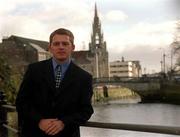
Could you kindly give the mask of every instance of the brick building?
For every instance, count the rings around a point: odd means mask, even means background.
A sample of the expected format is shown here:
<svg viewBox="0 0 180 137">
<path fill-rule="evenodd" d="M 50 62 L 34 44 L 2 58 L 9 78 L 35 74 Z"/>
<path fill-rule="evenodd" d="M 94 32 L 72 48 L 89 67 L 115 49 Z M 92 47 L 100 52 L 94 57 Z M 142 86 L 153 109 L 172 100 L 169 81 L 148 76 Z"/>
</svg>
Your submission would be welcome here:
<svg viewBox="0 0 180 137">
<path fill-rule="evenodd" d="M 31 39 L 21 37 L 13 35 L 9 37 L 7 37 L 2 39 L 2 43 L 0 43 L 0 53 L 7 61 L 10 65 L 14 69 L 23 73 L 27 65 L 34 62 L 43 60 L 49 58 L 50 56 L 49 52 L 47 50 L 48 42 Z"/>
</svg>

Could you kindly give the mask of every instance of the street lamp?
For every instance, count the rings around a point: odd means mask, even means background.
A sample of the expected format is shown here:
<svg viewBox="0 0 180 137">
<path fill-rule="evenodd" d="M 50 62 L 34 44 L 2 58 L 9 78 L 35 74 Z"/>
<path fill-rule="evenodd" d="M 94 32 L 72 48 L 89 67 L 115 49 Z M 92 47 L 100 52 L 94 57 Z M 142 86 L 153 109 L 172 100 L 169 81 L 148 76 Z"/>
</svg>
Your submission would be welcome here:
<svg viewBox="0 0 180 137">
<path fill-rule="evenodd" d="M 163 61 L 161 59 L 160 64 L 161 62 L 161 74 L 163 71 Z"/>
<path fill-rule="evenodd" d="M 162 54 L 163 58 L 160 62 L 161 64 L 161 72 L 167 73 L 166 72 L 166 68 L 165 67 L 166 61 L 165 56 L 166 58 L 165 49 L 164 48 L 160 48 L 158 49 L 163 50 L 163 56 Z"/>
<path fill-rule="evenodd" d="M 163 62 L 164 68 L 163 66 L 164 70 L 164 73 L 166 73 L 165 64 L 165 59 L 166 55 L 164 51 L 163 56 Z"/>
<path fill-rule="evenodd" d="M 99 63 L 98 56 L 98 48 L 96 47 L 95 55 L 96 65 L 96 78 L 99 78 L 99 64 L 98 61 Z"/>
</svg>

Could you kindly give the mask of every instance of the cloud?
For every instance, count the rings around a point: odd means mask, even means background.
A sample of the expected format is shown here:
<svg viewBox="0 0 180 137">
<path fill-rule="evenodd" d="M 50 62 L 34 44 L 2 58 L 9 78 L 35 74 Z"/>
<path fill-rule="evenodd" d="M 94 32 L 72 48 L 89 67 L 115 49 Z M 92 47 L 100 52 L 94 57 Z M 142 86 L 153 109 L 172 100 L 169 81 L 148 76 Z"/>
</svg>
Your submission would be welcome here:
<svg viewBox="0 0 180 137">
<path fill-rule="evenodd" d="M 109 33 L 105 34 L 107 35 L 107 39 L 108 45 L 109 50 L 116 52 L 122 52 L 127 46 L 130 48 L 136 47 L 138 45 L 149 45 L 153 47 L 154 48 L 162 46 L 167 46 L 171 43 L 173 39 L 173 35 L 175 31 L 176 23 L 175 21 L 166 21 L 168 22 L 163 22 L 155 24 L 153 24 L 142 22 L 136 24 L 131 26 L 130 28 L 125 31 L 122 32 L 118 31 Z"/>
<path fill-rule="evenodd" d="M 43 39 L 47 38 L 47 33 L 46 26 L 37 20 L 35 20 L 35 19 L 23 16 L 7 16 L 7 19 L 2 21 L 0 27 L 0 35 L 1 37 L 6 36 L 14 35 L 18 35 L 23 37 L 27 37 L 31 38 L 40 39 L 45 40 Z"/>
<path fill-rule="evenodd" d="M 74 1 L 72 0 L 63 1 L 59 1 L 39 0 L 40 1 L 32 0 L 25 0 L 27 1 L 20 0 L 16 0 L 10 1 L 12 0 L 7 0 L 0 4 L 1 11 L 0 12 L 0 21 L 1 19 L 0 26 L 0 39 L 4 36 L 14 35 L 13 34 L 36 39 L 48 40 L 47 38 L 51 31 L 60 27 L 66 27 L 72 29 L 73 32 L 77 33 L 79 37 L 85 39 L 84 36 L 85 36 L 83 32 L 87 26 L 90 26 L 91 21 L 92 23 L 92 18 L 89 14 L 91 10 L 91 9 L 86 2 L 83 3 L 79 0 Z"/>
<path fill-rule="evenodd" d="M 108 45 L 107 43 L 108 50 L 110 54 L 110 59 L 111 61 L 121 59 L 122 56 L 129 60 L 139 60 L 142 64 L 143 67 L 153 69 L 157 71 L 160 71 L 160 62 L 163 51 L 159 49 L 161 48 L 164 49 L 167 54 L 167 51 L 169 55 L 169 48 L 172 41 L 173 41 L 174 33 L 176 25 L 176 21 L 166 21 L 168 22 L 163 22 L 155 24 L 146 23 L 144 22 L 138 23 L 134 25 L 128 30 L 124 32 L 117 32 L 113 35 L 108 33 L 107 40 Z"/>
<path fill-rule="evenodd" d="M 117 22 L 121 21 L 125 21 L 128 17 L 125 13 L 119 10 L 112 10 L 108 12 L 105 16 L 108 21 Z"/>
</svg>

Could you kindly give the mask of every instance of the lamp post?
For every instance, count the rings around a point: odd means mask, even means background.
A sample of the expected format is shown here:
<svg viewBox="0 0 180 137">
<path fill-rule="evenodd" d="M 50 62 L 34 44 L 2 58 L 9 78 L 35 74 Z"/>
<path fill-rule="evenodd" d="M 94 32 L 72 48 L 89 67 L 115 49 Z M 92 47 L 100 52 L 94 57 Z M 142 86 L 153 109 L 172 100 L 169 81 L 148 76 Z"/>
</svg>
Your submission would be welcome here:
<svg viewBox="0 0 180 137">
<path fill-rule="evenodd" d="M 163 63 L 164 67 L 163 65 L 164 73 L 166 73 L 165 64 L 166 61 L 165 60 L 166 55 L 164 51 L 163 56 Z"/>
<path fill-rule="evenodd" d="M 161 59 L 160 64 L 161 62 L 161 74 L 163 71 L 163 61 Z"/>
<path fill-rule="evenodd" d="M 160 48 L 158 49 L 163 50 L 162 59 L 160 62 L 161 64 L 161 72 L 166 73 L 166 67 L 165 69 L 166 65 L 165 67 L 166 61 L 165 57 L 166 59 L 165 49 L 164 48 Z"/>
<path fill-rule="evenodd" d="M 96 47 L 95 55 L 96 65 L 96 78 L 99 78 L 99 70 L 98 57 L 98 48 Z"/>
</svg>

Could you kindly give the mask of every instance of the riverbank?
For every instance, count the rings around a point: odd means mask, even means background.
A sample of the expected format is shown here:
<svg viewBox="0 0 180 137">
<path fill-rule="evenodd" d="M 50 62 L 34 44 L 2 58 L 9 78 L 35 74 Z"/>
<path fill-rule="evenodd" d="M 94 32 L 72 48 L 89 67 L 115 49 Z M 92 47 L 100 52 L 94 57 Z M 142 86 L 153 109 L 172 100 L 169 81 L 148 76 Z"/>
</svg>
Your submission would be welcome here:
<svg viewBox="0 0 180 137">
<path fill-rule="evenodd" d="M 165 83 L 161 84 L 161 86 L 160 90 L 157 91 L 156 94 L 149 95 L 145 97 L 142 99 L 142 103 L 162 103 L 175 104 L 180 105 L 180 83 L 172 83 L 168 82 L 170 83 Z"/>
<path fill-rule="evenodd" d="M 124 100 L 139 98 L 140 98 L 139 101 L 141 103 L 162 103 L 175 104 L 180 105 L 180 84 L 178 83 L 172 83 L 168 82 L 170 83 L 165 83 L 161 84 L 160 90 L 155 91 L 157 92 L 151 92 L 154 94 L 149 94 L 148 91 L 146 96 L 141 97 L 135 92 L 129 89 L 121 87 L 109 87 L 108 90 L 108 97 L 105 97 L 103 93 L 103 88 L 98 88 L 94 89 L 94 93 L 93 98 L 92 100 L 93 104 L 101 104 L 109 102 L 117 102 L 122 103 L 126 102 Z"/>
<path fill-rule="evenodd" d="M 92 99 L 92 103 L 97 105 L 98 104 L 102 104 L 115 103 L 119 102 L 117 103 L 128 103 L 132 102 L 127 100 L 139 100 L 136 103 L 140 102 L 141 100 L 140 96 L 136 93 L 133 91 L 129 89 L 117 86 L 115 87 L 109 87 L 107 92 L 109 93 L 105 94 L 104 95 L 103 89 L 102 87 L 96 88 L 94 90 L 94 94 Z"/>
</svg>

